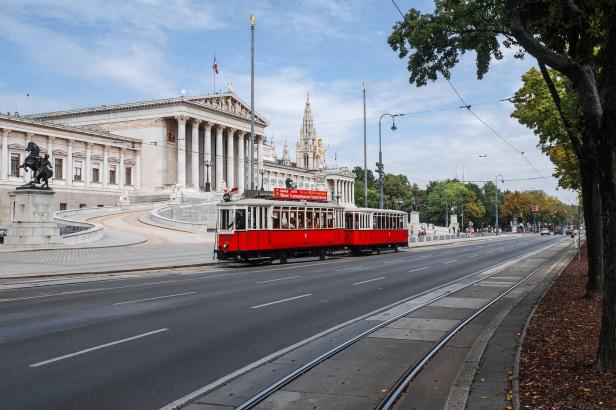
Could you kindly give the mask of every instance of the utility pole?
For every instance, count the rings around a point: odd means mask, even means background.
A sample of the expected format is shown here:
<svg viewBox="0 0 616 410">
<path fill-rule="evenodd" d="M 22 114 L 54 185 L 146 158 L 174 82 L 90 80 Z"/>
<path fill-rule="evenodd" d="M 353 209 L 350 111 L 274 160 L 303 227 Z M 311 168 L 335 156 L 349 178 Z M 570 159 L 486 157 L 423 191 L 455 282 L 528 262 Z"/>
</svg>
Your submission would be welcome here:
<svg viewBox="0 0 616 410">
<path fill-rule="evenodd" d="M 366 87 L 365 82 L 362 82 L 363 100 L 363 114 L 364 136 L 364 207 L 368 208 L 368 184 L 367 177 L 368 179 L 367 160 L 367 144 L 366 121 Z"/>
<path fill-rule="evenodd" d="M 498 235 L 498 227 L 499 223 L 498 212 L 498 186 L 497 188 L 498 181 L 498 177 L 501 176 L 501 180 L 504 184 L 504 180 L 502 175 L 498 173 L 495 179 L 495 234 Z"/>
<path fill-rule="evenodd" d="M 448 212 L 449 214 L 448 205 L 448 193 L 446 189 L 445 191 L 445 228 L 448 228 L 449 221 L 449 217 Z"/>
<path fill-rule="evenodd" d="M 254 97 L 254 37 L 255 21 L 255 17 L 252 13 L 250 16 L 251 34 L 251 123 L 250 146 L 250 152 L 249 165 L 250 169 L 249 173 L 250 181 L 250 189 L 253 190 L 255 189 L 254 172 L 254 153 L 255 131 Z"/>
</svg>

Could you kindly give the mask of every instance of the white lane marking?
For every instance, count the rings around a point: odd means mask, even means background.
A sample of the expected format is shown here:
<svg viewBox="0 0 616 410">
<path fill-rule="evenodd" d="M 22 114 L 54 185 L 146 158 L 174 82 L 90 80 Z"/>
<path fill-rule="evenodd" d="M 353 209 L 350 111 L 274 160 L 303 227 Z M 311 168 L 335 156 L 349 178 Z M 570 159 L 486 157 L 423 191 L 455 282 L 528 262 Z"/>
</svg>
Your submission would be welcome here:
<svg viewBox="0 0 616 410">
<path fill-rule="evenodd" d="M 386 261 L 385 260 L 384 264 L 389 264 L 393 263 L 402 262 L 406 261 L 408 259 L 396 259 L 398 260 Z"/>
<path fill-rule="evenodd" d="M 339 269 L 335 270 L 336 272 L 350 270 L 355 270 L 360 268 L 363 266 L 355 266 L 357 267 L 352 267 Z"/>
<path fill-rule="evenodd" d="M 0 303 L 5 302 L 13 301 L 34 299 L 58 296 L 78 294 L 93 292 L 109 290 L 122 289 L 128 288 L 135 287 L 147 286 L 156 284 L 177 282 L 177 280 L 164 280 L 166 281 L 151 282 L 140 284 L 121 286 L 113 287 L 99 288 L 80 290 L 70 291 L 53 294 L 47 294 L 27 297 L 4 299 L 0 299 Z"/>
<path fill-rule="evenodd" d="M 471 255 L 467 257 L 468 259 L 473 258 L 479 256 L 476 254 L 472 254 L 474 255 Z"/>
<path fill-rule="evenodd" d="M 423 268 L 418 268 L 410 270 L 409 273 L 412 272 L 414 272 L 424 270 L 430 268 L 428 267 L 421 267 Z"/>
<path fill-rule="evenodd" d="M 154 300 L 173 297 L 180 296 L 197 293 L 197 292 L 193 291 L 192 292 L 188 292 L 176 294 L 162 296 L 149 298 L 134 300 L 122 302 L 114 303 L 113 306 L 140 302 Z"/>
<path fill-rule="evenodd" d="M 456 260 L 449 260 L 451 261 L 447 261 L 443 262 L 443 264 L 447 264 L 452 263 L 458 261 Z"/>
<path fill-rule="evenodd" d="M 44 361 L 36 363 L 29 365 L 31 367 L 37 367 L 61 360 L 79 355 L 104 348 L 129 341 L 135 340 L 141 338 L 169 330 L 167 328 L 163 328 L 157 330 L 141 334 L 127 338 L 104 344 L 96 346 L 76 352 L 54 358 Z"/>
<path fill-rule="evenodd" d="M 384 279 L 387 277 L 378 277 L 380 278 L 376 278 L 363 281 L 355 283 L 352 285 L 354 286 L 371 282 Z"/>
<path fill-rule="evenodd" d="M 297 278 L 301 277 L 299 276 L 300 275 L 296 276 L 281 278 L 268 280 L 256 282 L 255 284 L 259 284 L 273 282 L 285 280 Z"/>
<path fill-rule="evenodd" d="M 253 306 L 252 305 L 251 309 L 256 309 L 280 303 L 310 296 L 312 296 L 312 294 L 306 294 L 298 296 L 284 299 L 267 303 L 259 305 Z"/>
</svg>

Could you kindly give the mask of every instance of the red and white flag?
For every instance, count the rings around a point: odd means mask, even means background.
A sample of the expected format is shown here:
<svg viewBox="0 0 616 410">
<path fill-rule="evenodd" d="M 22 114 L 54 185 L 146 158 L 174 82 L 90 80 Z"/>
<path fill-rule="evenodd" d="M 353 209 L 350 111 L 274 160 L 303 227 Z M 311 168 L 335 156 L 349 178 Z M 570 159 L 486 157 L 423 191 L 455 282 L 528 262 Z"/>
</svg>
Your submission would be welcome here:
<svg viewBox="0 0 616 410">
<path fill-rule="evenodd" d="M 218 74 L 219 73 L 218 68 L 217 61 L 215 56 L 214 54 L 214 58 L 213 67 L 212 67 L 215 74 Z"/>
</svg>

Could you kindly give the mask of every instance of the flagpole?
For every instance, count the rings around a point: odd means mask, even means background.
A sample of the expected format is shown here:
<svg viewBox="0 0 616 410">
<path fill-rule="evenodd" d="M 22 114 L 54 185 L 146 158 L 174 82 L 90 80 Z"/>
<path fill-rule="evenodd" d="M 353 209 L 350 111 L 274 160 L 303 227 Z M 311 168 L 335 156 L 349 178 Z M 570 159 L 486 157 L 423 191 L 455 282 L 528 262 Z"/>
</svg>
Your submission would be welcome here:
<svg viewBox="0 0 616 410">
<path fill-rule="evenodd" d="M 250 16 L 251 32 L 251 123 L 250 146 L 250 157 L 249 162 L 250 170 L 249 174 L 250 180 L 250 189 L 253 190 L 255 189 L 254 172 L 254 152 L 255 130 L 254 105 L 254 35 L 255 17 L 252 13 Z"/>
<path fill-rule="evenodd" d="M 365 82 L 362 82 L 363 98 L 363 114 L 364 136 L 364 207 L 368 208 L 368 184 L 367 177 L 368 179 L 367 160 L 367 147 L 366 124 L 366 87 Z"/>
<path fill-rule="evenodd" d="M 217 93 L 216 92 L 216 86 L 215 88 L 216 80 L 216 63 L 217 65 L 215 54 L 214 57 L 214 65 L 212 70 L 213 72 L 213 78 L 214 76 L 213 83 L 214 87 L 213 94 Z"/>
</svg>

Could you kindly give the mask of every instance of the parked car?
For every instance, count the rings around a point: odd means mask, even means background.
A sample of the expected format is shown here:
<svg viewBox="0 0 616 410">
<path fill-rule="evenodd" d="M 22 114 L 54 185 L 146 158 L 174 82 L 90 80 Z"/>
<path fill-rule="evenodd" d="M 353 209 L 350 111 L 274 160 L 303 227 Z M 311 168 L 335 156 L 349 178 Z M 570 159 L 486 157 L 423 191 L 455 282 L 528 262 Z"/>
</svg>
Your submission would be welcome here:
<svg viewBox="0 0 616 410">
<path fill-rule="evenodd" d="M 563 231 L 562 227 L 555 227 L 554 231 L 554 235 L 563 235 Z"/>
<path fill-rule="evenodd" d="M 546 235 L 550 236 L 550 232 L 548 228 L 541 228 L 540 233 L 541 236 Z"/>
</svg>

